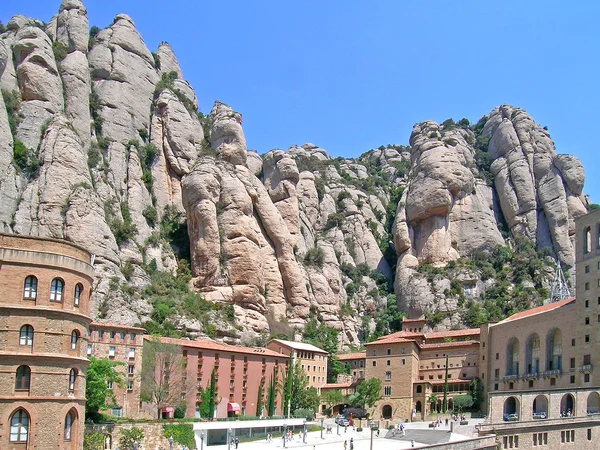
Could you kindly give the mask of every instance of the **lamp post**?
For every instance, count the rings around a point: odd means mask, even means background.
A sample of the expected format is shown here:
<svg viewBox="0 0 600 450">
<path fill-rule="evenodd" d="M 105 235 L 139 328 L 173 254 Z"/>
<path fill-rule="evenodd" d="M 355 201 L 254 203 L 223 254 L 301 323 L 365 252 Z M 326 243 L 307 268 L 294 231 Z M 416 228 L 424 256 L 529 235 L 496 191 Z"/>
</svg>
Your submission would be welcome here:
<svg viewBox="0 0 600 450">
<path fill-rule="evenodd" d="M 377 428 L 374 423 L 372 423 L 370 429 L 371 427 L 370 445 L 370 450 L 373 450 L 373 435 Z"/>
<path fill-rule="evenodd" d="M 228 450 L 231 450 L 231 436 L 232 430 L 230 427 L 227 432 L 227 442 Z"/>
<path fill-rule="evenodd" d="M 340 433 L 340 430 L 339 421 L 336 421 L 337 427 L 337 434 L 339 437 Z"/>
<path fill-rule="evenodd" d="M 321 419 L 321 439 L 324 439 L 323 434 L 324 419 L 322 417 Z"/>
<path fill-rule="evenodd" d="M 284 426 L 283 441 L 283 447 L 286 448 L 287 434 L 287 426 L 284 422 L 283 428 Z"/>
<path fill-rule="evenodd" d="M 173 448 L 173 443 L 174 441 L 173 436 L 170 436 L 169 438 L 169 442 L 170 450 L 174 449 Z M 135 446 L 134 447 L 135 449 Z"/>
<path fill-rule="evenodd" d="M 303 428 L 304 426 L 303 433 L 303 443 L 306 444 L 307 430 L 306 418 L 303 422 Z"/>
<path fill-rule="evenodd" d="M 200 435 L 201 439 L 201 449 L 199 450 L 203 450 L 203 443 L 205 436 L 205 432 L 203 431 L 202 430 Z"/>
</svg>

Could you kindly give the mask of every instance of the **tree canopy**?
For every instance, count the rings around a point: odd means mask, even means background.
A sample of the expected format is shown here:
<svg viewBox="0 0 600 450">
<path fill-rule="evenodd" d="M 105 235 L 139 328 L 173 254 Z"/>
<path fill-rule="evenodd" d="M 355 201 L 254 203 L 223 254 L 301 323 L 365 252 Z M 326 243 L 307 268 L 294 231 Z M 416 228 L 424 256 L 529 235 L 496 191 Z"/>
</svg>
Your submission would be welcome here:
<svg viewBox="0 0 600 450">
<path fill-rule="evenodd" d="M 98 359 L 90 356 L 90 364 L 88 367 L 86 379 L 86 414 L 95 414 L 102 410 L 105 410 L 116 404 L 116 399 L 113 390 L 108 388 L 110 382 L 122 387 L 124 384 L 124 373 L 116 370 L 117 367 L 125 365 L 123 363 L 109 360 L 108 358 L 104 358 Z"/>
<path fill-rule="evenodd" d="M 354 407 L 363 408 L 368 407 L 370 408 L 374 406 L 376 402 L 382 398 L 381 394 L 382 384 L 381 380 L 376 378 L 371 378 L 363 381 L 356 387 L 356 392 L 349 397 L 349 404 Z"/>
</svg>

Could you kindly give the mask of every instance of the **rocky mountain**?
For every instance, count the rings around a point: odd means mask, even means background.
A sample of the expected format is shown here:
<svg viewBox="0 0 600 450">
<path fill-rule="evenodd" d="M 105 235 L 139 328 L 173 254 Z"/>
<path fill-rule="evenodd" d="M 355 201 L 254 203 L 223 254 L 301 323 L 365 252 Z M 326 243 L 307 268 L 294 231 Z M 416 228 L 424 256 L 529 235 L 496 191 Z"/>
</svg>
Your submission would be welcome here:
<svg viewBox="0 0 600 450">
<path fill-rule="evenodd" d="M 417 123 L 407 146 L 389 145 L 370 150 L 357 159 L 334 158 L 312 143 L 259 154 L 246 148 L 241 115 L 217 100 L 208 115 L 201 114 L 193 88 L 186 82 L 172 49 L 165 41 L 151 53 L 129 17 L 119 13 L 107 29 L 90 28 L 85 7 L 80 0 L 63 0 L 57 13 L 48 24 L 21 16 L 12 17 L 0 31 L 0 226 L 6 232 L 63 238 L 84 246 L 94 253 L 97 275 L 92 298 L 95 319 L 145 326 L 149 331 L 168 335 L 209 336 L 232 342 L 249 342 L 273 333 L 301 330 L 309 320 L 338 329 L 341 345 L 352 346 L 397 326 L 400 312 L 413 316 L 425 314 L 433 328 L 471 326 L 541 301 L 547 296 L 555 257 L 571 271 L 574 264 L 574 219 L 586 211 L 583 168 L 576 157 L 556 154 L 550 135 L 521 109 L 500 105 L 471 127 L 467 120 Z"/>
</svg>

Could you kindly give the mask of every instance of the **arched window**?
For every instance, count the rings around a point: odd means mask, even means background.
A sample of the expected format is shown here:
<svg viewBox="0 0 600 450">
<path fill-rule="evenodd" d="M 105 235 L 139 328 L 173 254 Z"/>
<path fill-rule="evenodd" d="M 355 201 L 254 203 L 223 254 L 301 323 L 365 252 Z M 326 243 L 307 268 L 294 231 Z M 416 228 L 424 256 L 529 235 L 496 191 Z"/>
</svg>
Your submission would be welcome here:
<svg viewBox="0 0 600 450">
<path fill-rule="evenodd" d="M 547 359 L 546 364 L 547 370 L 562 370 L 562 334 L 561 330 L 557 328 L 553 328 L 548 332 L 546 341 Z"/>
<path fill-rule="evenodd" d="M 64 286 L 64 282 L 60 279 L 56 278 L 52 280 L 51 285 L 50 297 L 50 301 L 61 302 L 62 302 L 62 297 Z"/>
<path fill-rule="evenodd" d="M 420 401 L 417 401 L 415 407 L 416 412 L 421 412 L 422 408 L 422 405 Z"/>
<path fill-rule="evenodd" d="M 24 285 L 23 299 L 35 300 L 37 297 L 37 278 L 31 275 L 25 278 Z"/>
<path fill-rule="evenodd" d="M 74 306 L 78 307 L 80 303 L 82 292 L 83 294 L 83 288 L 82 284 L 78 283 L 79 284 L 76 284 L 74 292 Z"/>
<path fill-rule="evenodd" d="M 589 226 L 584 228 L 583 232 L 584 234 L 582 242 L 583 242 L 583 254 L 587 254 L 591 251 L 592 243 L 591 229 Z"/>
<path fill-rule="evenodd" d="M 10 442 L 17 442 L 26 443 L 28 439 L 29 423 L 29 416 L 24 409 L 19 409 L 13 413 L 10 422 L 10 436 L 9 438 Z"/>
<path fill-rule="evenodd" d="M 20 335 L 19 344 L 23 346 L 33 346 L 34 328 L 30 325 L 23 325 L 20 329 Z"/>
<path fill-rule="evenodd" d="M 17 367 L 15 382 L 15 390 L 24 391 L 29 391 L 30 387 L 31 375 L 31 371 L 29 367 L 25 365 Z"/>
<path fill-rule="evenodd" d="M 528 338 L 526 342 L 526 373 L 530 374 L 539 372 L 540 367 L 539 363 L 540 359 L 540 341 L 539 337 L 536 333 L 532 333 Z"/>
<path fill-rule="evenodd" d="M 417 385 L 416 392 L 418 393 L 422 393 L 422 385 Z"/>
<path fill-rule="evenodd" d="M 70 441 L 71 439 L 72 430 L 73 424 L 73 414 L 70 412 L 68 412 L 65 418 L 64 435 L 64 440 L 66 441 Z"/>
<path fill-rule="evenodd" d="M 514 337 L 509 340 L 507 347 L 506 370 L 506 375 L 519 375 L 519 343 L 518 338 Z"/>
<path fill-rule="evenodd" d="M 77 373 L 76 369 L 71 369 L 69 375 L 69 380 L 68 389 L 71 393 L 72 392 L 75 390 L 75 386 Z"/>
<path fill-rule="evenodd" d="M 385 419 L 390 419 L 392 416 L 392 407 L 389 405 L 384 405 L 382 408 L 382 417 Z"/>
<path fill-rule="evenodd" d="M 77 330 L 73 330 L 71 334 L 71 348 L 72 350 L 76 350 L 79 339 L 79 333 Z"/>
</svg>

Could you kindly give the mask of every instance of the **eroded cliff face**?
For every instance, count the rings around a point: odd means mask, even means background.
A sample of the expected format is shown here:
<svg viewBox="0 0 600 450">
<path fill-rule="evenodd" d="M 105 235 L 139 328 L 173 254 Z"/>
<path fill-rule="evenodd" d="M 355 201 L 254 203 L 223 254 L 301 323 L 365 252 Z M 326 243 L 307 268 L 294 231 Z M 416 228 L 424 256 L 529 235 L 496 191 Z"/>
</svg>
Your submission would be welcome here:
<svg viewBox="0 0 600 450">
<path fill-rule="evenodd" d="M 0 41 L 0 230 L 66 239 L 86 247 L 97 256 L 93 301 L 95 318 L 128 324 L 158 323 L 166 315 L 146 294 L 157 272 L 189 279 L 189 289 L 215 304 L 233 308 L 234 317 L 224 321 L 217 313 L 207 323 L 177 302 L 160 304 L 170 310 L 170 326 L 191 338 L 207 334 L 231 342 L 248 342 L 266 332 L 300 330 L 311 317 L 340 331 L 340 345 L 357 345 L 371 334 L 387 331 L 396 300 L 400 310 L 411 315 L 443 313 L 443 319 L 431 323 L 443 328 L 466 323 L 455 279 L 465 288 L 475 286 L 475 302 L 498 283 L 478 267 L 461 268 L 465 260 L 480 252 L 491 252 L 522 236 L 572 268 L 574 219 L 586 211 L 583 168 L 576 157 L 556 154 L 550 136 L 523 111 L 509 106 L 497 107 L 476 126 L 426 122 L 415 125 L 409 146 L 383 146 L 356 159 L 333 158 L 312 143 L 262 154 L 247 150 L 240 113 L 217 101 L 207 117 L 199 113 L 195 91 L 185 79 L 172 48 L 164 42 L 152 54 L 128 16 L 119 13 L 109 27 L 90 33 L 86 10 L 81 0 L 64 0 L 48 25 L 20 15 L 10 19 Z M 423 267 L 452 268 L 452 272 L 425 275 Z M 189 260 L 190 276 L 182 259 Z"/>
</svg>

